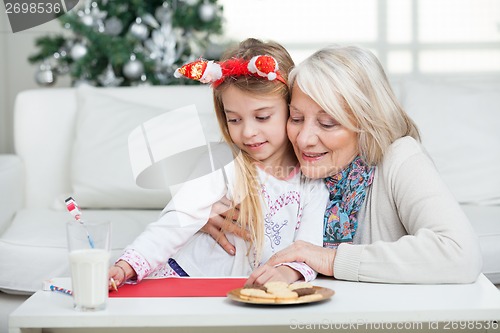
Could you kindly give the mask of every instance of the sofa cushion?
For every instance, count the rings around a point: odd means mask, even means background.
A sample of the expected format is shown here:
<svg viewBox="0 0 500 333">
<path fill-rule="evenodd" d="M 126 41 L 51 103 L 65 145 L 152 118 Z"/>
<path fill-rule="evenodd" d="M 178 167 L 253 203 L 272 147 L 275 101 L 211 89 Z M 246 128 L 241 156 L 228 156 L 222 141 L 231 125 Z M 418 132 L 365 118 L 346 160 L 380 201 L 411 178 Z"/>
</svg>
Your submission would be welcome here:
<svg viewBox="0 0 500 333">
<path fill-rule="evenodd" d="M 0 201 L 0 234 L 6 229 L 17 210 L 23 207 L 24 191 L 23 193 L 24 177 L 24 169 L 22 161 L 19 157 L 20 156 L 4 154 L 0 154 L 0 198 L 2 198 Z"/>
<path fill-rule="evenodd" d="M 500 205 L 492 206 L 468 205 L 461 205 L 462 208 L 470 220 L 475 231 L 479 238 L 483 261 L 483 267 L 482 271 L 494 284 L 500 284 L 500 262 L 499 258 L 500 250 Z"/>
<path fill-rule="evenodd" d="M 78 203 L 83 207 L 100 208 L 160 208 L 164 207 L 169 198 L 168 191 L 162 190 L 141 189 L 135 183 L 130 164 L 128 149 L 128 136 L 133 129 L 145 121 L 169 110 L 162 108 L 157 108 L 129 102 L 107 95 L 101 90 L 85 86 L 77 89 L 78 109 L 70 171 L 73 194 Z"/>
<path fill-rule="evenodd" d="M 66 237 L 65 223 L 72 220 L 69 213 L 44 209 L 26 209 L 18 212 L 11 225 L 0 237 L 0 290 L 11 293 L 28 292 L 33 292 L 40 289 L 43 281 L 50 278 L 70 276 L 69 270 Z M 112 252 L 110 261 L 113 262 L 121 255 L 123 248 L 129 244 L 143 231 L 147 224 L 154 221 L 158 218 L 160 211 L 156 210 L 85 210 L 84 215 L 86 220 L 107 220 L 111 221 L 112 230 L 111 243 Z"/>
<path fill-rule="evenodd" d="M 500 177 L 496 177 L 500 163 L 500 131 L 498 131 L 498 115 L 500 111 L 500 85 L 445 84 L 428 81 L 413 80 L 404 82 L 402 102 L 406 110 L 415 121 L 421 131 L 423 143 L 435 163 L 445 182 L 460 203 L 500 204 Z"/>
</svg>

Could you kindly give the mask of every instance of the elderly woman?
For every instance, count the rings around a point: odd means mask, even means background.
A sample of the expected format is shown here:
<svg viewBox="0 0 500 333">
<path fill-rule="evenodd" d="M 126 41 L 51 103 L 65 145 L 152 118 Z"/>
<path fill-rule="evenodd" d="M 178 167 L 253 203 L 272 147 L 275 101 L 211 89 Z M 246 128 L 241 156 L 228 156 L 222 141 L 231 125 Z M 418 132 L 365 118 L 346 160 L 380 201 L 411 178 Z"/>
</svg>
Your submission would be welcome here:
<svg viewBox="0 0 500 333">
<path fill-rule="evenodd" d="M 478 240 L 468 220 L 456 201 L 441 179 L 431 160 L 420 143 L 419 132 L 415 124 L 404 111 L 394 95 L 380 63 L 371 52 L 357 47 L 331 46 L 318 51 L 295 68 L 289 76 L 289 84 L 292 90 L 288 127 L 288 135 L 299 161 L 303 173 L 310 178 L 323 178 L 330 193 L 330 200 L 324 216 L 323 247 L 300 241 L 277 253 L 265 264 L 256 269 L 249 278 L 248 283 L 260 283 L 267 280 L 270 267 L 285 262 L 305 262 L 319 273 L 344 280 L 395 283 L 469 283 L 476 280 L 482 265 Z M 214 226 L 220 224 L 214 217 L 204 229 L 215 236 L 216 232 Z M 222 239 L 221 244 L 227 249 L 229 245 Z"/>
</svg>

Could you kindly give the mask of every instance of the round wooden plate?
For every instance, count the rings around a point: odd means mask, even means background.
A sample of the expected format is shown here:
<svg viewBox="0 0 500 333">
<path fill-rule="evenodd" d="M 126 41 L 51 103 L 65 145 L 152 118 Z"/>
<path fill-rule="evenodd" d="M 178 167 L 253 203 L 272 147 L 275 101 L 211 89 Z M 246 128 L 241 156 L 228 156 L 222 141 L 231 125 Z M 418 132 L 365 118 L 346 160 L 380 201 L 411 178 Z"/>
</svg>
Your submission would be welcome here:
<svg viewBox="0 0 500 333">
<path fill-rule="evenodd" d="M 240 292 L 241 288 L 234 289 L 228 292 L 227 297 L 232 300 L 238 302 L 250 304 L 269 305 L 280 305 L 303 304 L 321 302 L 331 298 L 335 293 L 332 289 L 316 286 L 312 286 L 316 290 L 316 294 L 319 294 L 323 297 L 315 299 L 300 298 L 289 300 L 263 299 L 265 298 L 252 298 L 248 299 L 246 298 L 242 298 Z"/>
</svg>

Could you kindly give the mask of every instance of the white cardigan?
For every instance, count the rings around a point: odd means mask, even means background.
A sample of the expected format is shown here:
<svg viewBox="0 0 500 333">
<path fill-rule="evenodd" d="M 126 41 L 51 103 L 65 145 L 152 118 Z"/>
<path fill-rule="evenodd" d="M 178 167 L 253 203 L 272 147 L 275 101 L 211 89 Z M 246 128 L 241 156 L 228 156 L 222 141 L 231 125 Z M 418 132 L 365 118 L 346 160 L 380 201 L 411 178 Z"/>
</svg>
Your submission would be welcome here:
<svg viewBox="0 0 500 333">
<path fill-rule="evenodd" d="M 400 283 L 467 283 L 475 281 L 481 270 L 482 262 L 478 239 L 469 222 L 456 200 L 441 179 L 433 163 L 419 143 L 409 136 L 395 141 L 386 152 L 382 162 L 376 168 L 373 183 L 367 192 L 365 200 L 358 216 L 358 229 L 354 239 L 354 244 L 340 244 L 334 262 L 334 276 L 339 279 L 357 281 Z"/>
</svg>

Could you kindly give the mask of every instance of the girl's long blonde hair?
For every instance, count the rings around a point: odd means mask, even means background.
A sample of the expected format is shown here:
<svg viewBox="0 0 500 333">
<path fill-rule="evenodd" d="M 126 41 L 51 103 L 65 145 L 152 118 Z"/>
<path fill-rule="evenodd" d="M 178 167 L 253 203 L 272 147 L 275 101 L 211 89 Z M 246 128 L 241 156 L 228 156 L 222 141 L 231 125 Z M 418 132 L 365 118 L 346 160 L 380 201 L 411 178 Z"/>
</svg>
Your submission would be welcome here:
<svg viewBox="0 0 500 333">
<path fill-rule="evenodd" d="M 249 76 L 227 77 L 223 83 L 216 87 L 213 92 L 215 110 L 219 126 L 224 139 L 231 147 L 235 156 L 236 174 L 236 185 L 234 189 L 234 203 L 240 205 L 238 221 L 239 226 L 250 233 L 250 242 L 255 247 L 256 263 L 258 263 L 263 246 L 264 226 L 263 210 L 261 204 L 261 186 L 254 159 L 244 152 L 238 149 L 231 138 L 229 133 L 228 124 L 222 99 L 222 94 L 227 87 L 232 86 L 237 88 L 246 93 L 258 96 L 281 96 L 289 105 L 290 99 L 290 92 L 288 86 L 277 80 L 270 81 L 264 78 Z M 280 72 L 285 81 L 288 79 L 288 74 L 294 65 L 292 58 L 283 46 L 273 41 L 265 42 L 256 39 L 250 38 L 243 41 L 233 48 L 227 50 L 222 56 L 220 61 L 235 58 L 248 60 L 257 55 L 268 55 L 273 57 L 277 60 Z M 226 215 L 226 225 L 232 223 L 233 210 Z"/>
</svg>

